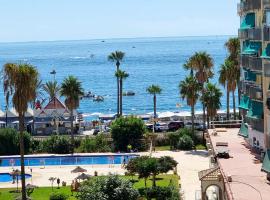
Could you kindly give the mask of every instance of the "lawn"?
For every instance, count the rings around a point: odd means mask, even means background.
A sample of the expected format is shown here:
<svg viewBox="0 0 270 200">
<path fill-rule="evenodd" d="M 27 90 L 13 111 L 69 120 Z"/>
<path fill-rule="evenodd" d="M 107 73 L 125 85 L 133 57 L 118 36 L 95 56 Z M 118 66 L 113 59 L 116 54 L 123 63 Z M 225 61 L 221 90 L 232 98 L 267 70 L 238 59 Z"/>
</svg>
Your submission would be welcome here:
<svg viewBox="0 0 270 200">
<path fill-rule="evenodd" d="M 52 192 L 57 192 L 61 192 L 66 194 L 69 195 L 69 200 L 76 200 L 75 196 L 71 196 L 70 187 L 71 186 L 66 186 L 68 187 L 60 187 L 60 189 L 54 188 L 54 190 L 52 191 L 52 187 L 43 187 L 35 189 L 33 193 L 29 196 L 34 200 L 49 200 L 49 197 Z M 157 176 L 157 186 L 167 186 L 172 182 L 178 189 L 179 187 L 178 180 L 178 176 L 176 175 L 161 175 Z M 14 197 L 18 196 L 19 194 L 10 193 L 10 191 L 12 191 L 15 189 L 0 189 L 0 200 L 12 200 L 16 199 Z M 139 181 L 137 176 L 132 177 L 130 176 L 123 176 L 123 178 L 133 180 L 131 179 L 135 180 L 134 187 L 136 189 L 144 187 L 144 181 L 143 179 L 139 179 Z M 151 187 L 152 183 L 151 178 L 147 180 L 147 187 Z"/>
<path fill-rule="evenodd" d="M 155 150 L 158 151 L 170 151 L 170 149 L 171 151 L 170 146 L 155 146 Z"/>
</svg>

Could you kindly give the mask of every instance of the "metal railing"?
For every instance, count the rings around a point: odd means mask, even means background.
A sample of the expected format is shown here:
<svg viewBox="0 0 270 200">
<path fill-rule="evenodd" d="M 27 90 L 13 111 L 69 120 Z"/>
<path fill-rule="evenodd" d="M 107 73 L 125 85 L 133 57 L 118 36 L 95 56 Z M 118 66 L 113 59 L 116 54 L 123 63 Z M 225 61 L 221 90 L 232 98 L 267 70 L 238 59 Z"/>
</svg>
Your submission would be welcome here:
<svg viewBox="0 0 270 200">
<path fill-rule="evenodd" d="M 259 57 L 244 55 L 242 55 L 241 58 L 241 65 L 247 69 L 249 69 L 253 71 L 260 71 L 261 73 L 262 69 L 262 59 Z"/>
<path fill-rule="evenodd" d="M 239 29 L 238 32 L 239 39 L 243 39 L 256 40 L 261 40 L 261 35 L 262 37 L 261 33 L 262 29 L 260 28 L 252 28 L 248 29 Z"/>
<path fill-rule="evenodd" d="M 241 15 L 245 12 L 252 10 L 261 9 L 261 0 L 245 0 L 238 4 L 238 14 Z M 264 0 L 266 1 L 268 0 Z"/>
<path fill-rule="evenodd" d="M 211 129 L 216 128 L 240 128 L 242 123 L 242 120 L 223 120 L 221 121 L 211 121 L 210 123 L 210 127 Z"/>
</svg>

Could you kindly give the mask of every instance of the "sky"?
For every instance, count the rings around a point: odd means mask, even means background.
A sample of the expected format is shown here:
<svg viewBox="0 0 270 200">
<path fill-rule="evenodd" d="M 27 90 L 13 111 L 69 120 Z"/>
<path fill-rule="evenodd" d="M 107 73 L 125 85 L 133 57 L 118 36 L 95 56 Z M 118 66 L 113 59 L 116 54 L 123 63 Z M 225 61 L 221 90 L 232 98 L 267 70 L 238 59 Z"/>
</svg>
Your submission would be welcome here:
<svg viewBox="0 0 270 200">
<path fill-rule="evenodd" d="M 91 39 L 114 38 L 153 37 L 188 36 L 227 35 L 236 35 L 239 24 L 239 18 L 237 15 L 237 4 L 239 0 L 0 0 L 0 42 L 46 41 L 63 40 L 78 40 Z"/>
</svg>

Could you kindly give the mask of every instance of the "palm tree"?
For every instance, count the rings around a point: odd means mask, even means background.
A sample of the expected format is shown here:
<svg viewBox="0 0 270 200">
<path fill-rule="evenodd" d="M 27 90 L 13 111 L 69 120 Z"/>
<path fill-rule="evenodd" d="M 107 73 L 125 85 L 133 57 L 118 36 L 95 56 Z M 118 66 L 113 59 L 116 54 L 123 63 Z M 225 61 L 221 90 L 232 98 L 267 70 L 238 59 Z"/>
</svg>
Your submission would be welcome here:
<svg viewBox="0 0 270 200">
<path fill-rule="evenodd" d="M 230 38 L 225 44 L 225 46 L 227 49 L 229 53 L 228 59 L 232 62 L 234 67 L 233 68 L 233 72 L 235 80 L 237 84 L 236 86 L 238 87 L 238 105 L 240 102 L 240 91 L 239 87 L 240 81 L 240 44 L 239 38 Z M 233 91 L 233 95 L 234 109 L 235 111 L 235 96 L 234 91 L 235 93 L 236 87 L 234 90 L 234 84 L 232 90 Z M 236 119 L 236 116 L 234 111 L 234 119 Z"/>
<path fill-rule="evenodd" d="M 220 76 L 219 77 L 219 82 L 226 90 L 227 96 L 226 94 L 227 112 L 227 120 L 229 120 L 230 116 L 230 107 L 229 103 L 230 99 L 230 91 L 233 91 L 233 95 L 234 97 L 234 92 L 236 88 L 237 83 L 235 79 L 236 73 L 234 73 L 235 68 L 233 62 L 228 59 L 226 59 L 224 63 L 225 64 L 222 64 L 220 69 L 219 72 Z M 234 115 L 235 117 L 235 100 L 233 97 Z"/>
<path fill-rule="evenodd" d="M 115 62 L 116 66 L 116 70 L 117 72 L 120 68 L 121 61 L 124 59 L 125 53 L 120 51 L 114 51 L 116 52 L 112 52 L 108 57 L 108 60 L 112 62 Z M 120 106 L 119 108 L 120 104 L 120 90 L 119 86 L 120 87 L 119 79 L 117 76 L 117 116 L 119 116 Z"/>
<path fill-rule="evenodd" d="M 154 107 L 153 106 L 154 110 L 154 119 L 156 119 L 157 115 L 156 109 L 157 111 L 156 100 L 157 102 L 156 98 L 157 94 L 161 94 L 162 90 L 159 85 L 152 85 L 147 88 L 147 92 L 152 95 L 153 95 L 153 99 Z"/>
<path fill-rule="evenodd" d="M 200 85 L 195 77 L 189 76 L 184 79 L 186 80 L 181 81 L 179 85 L 179 89 L 182 99 L 186 99 L 189 106 L 191 106 L 192 126 L 192 131 L 194 134 L 194 117 L 195 113 L 194 108 L 197 101 L 199 97 Z"/>
<path fill-rule="evenodd" d="M 71 133 L 71 140 L 72 148 L 72 152 L 73 154 L 74 146 L 74 139 L 73 120 L 74 119 L 73 112 L 75 108 L 76 110 L 79 106 L 80 100 L 80 96 L 84 94 L 81 83 L 76 77 L 72 76 L 69 76 L 65 78 L 61 86 L 60 94 L 63 96 L 65 96 L 65 104 L 69 110 L 70 112 Z"/>
<path fill-rule="evenodd" d="M 184 68 L 186 69 L 190 69 L 191 71 L 191 73 L 192 77 L 195 70 L 195 76 L 198 82 L 201 86 L 201 92 L 202 96 L 204 95 L 204 91 L 205 91 L 204 85 L 209 79 L 213 77 L 213 73 L 212 70 L 214 63 L 213 65 L 213 60 L 211 56 L 206 52 L 197 52 L 192 56 L 190 57 L 186 64 L 184 64 Z M 203 110 L 203 122 L 204 128 L 205 130 L 206 115 L 205 110 L 205 106 L 203 101 L 202 100 Z"/>
<path fill-rule="evenodd" d="M 214 116 L 217 114 L 217 110 L 220 109 L 221 105 L 220 99 L 222 95 L 222 93 L 220 89 L 214 84 L 210 83 L 207 83 L 205 88 L 205 92 L 203 97 L 202 95 L 202 100 L 203 100 L 206 107 L 207 113 L 207 119 L 208 129 L 209 127 L 209 117 L 212 122 Z"/>
<path fill-rule="evenodd" d="M 119 104 L 119 116 L 122 116 L 122 110 L 123 102 L 122 104 L 123 94 L 123 80 L 124 80 L 130 75 L 124 71 L 123 71 L 119 69 L 120 70 L 116 71 L 115 75 L 117 78 L 118 80 L 119 78 L 119 94 L 120 98 L 119 101 L 120 99 Z"/>
<path fill-rule="evenodd" d="M 25 128 L 24 123 L 24 116 L 29 104 L 32 103 L 36 96 L 36 92 L 35 87 L 38 80 L 38 72 L 34 66 L 26 64 L 20 64 L 8 63 L 4 65 L 3 70 L 4 88 L 4 92 L 6 96 L 12 95 L 12 101 L 13 105 L 19 116 L 19 121 L 20 143 L 20 150 L 21 172 L 22 196 L 22 200 L 26 200 L 25 174 L 24 153 L 24 132 Z"/>
<path fill-rule="evenodd" d="M 59 96 L 61 88 L 58 84 L 57 81 L 49 81 L 44 84 L 46 85 L 43 85 L 43 89 L 49 96 L 50 100 L 57 96 Z"/>
</svg>

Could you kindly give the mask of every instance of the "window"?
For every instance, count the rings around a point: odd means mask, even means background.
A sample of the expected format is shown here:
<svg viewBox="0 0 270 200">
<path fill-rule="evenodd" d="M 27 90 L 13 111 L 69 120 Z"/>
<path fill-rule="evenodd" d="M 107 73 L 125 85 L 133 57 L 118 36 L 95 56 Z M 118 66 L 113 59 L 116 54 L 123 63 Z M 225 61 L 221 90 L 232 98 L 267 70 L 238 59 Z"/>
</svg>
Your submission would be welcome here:
<svg viewBox="0 0 270 200">
<path fill-rule="evenodd" d="M 266 11 L 266 25 L 269 26 L 270 26 L 270 10 Z"/>
</svg>

